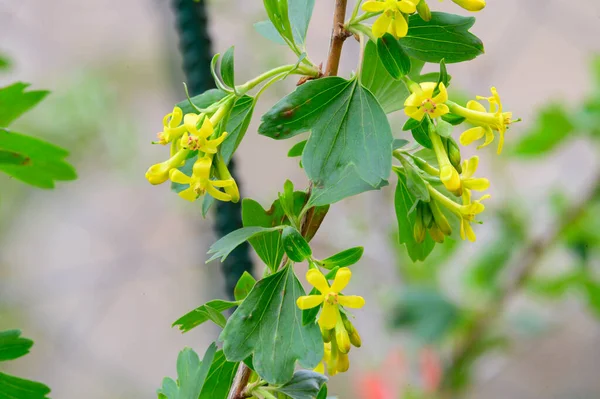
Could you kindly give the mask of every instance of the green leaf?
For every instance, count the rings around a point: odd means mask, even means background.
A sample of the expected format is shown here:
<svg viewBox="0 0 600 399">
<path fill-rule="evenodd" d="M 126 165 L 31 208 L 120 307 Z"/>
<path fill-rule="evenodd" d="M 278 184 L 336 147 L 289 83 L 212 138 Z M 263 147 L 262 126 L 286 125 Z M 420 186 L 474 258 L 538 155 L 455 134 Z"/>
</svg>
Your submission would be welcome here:
<svg viewBox="0 0 600 399">
<path fill-rule="evenodd" d="M 312 15 L 315 3 L 315 0 L 287 0 L 289 4 L 289 17 L 294 39 L 297 44 L 302 46 L 305 41 L 308 28 Z"/>
<path fill-rule="evenodd" d="M 407 131 L 415 129 L 420 126 L 421 126 L 422 122 L 412 118 L 408 118 L 403 126 L 402 130 L 405 131 Z"/>
<path fill-rule="evenodd" d="M 414 197 L 416 199 L 426 202 L 430 202 L 430 195 L 425 181 L 413 166 L 407 162 L 402 162 L 403 166 L 405 167 L 407 187 L 409 191 Z"/>
<path fill-rule="evenodd" d="M 397 40 L 390 34 L 387 33 L 385 35 L 377 40 L 377 53 L 384 67 L 392 78 L 396 80 L 399 80 L 410 72 L 411 66 L 410 59 L 404 51 Z"/>
<path fill-rule="evenodd" d="M 239 363 L 233 362 L 228 362 L 225 357 L 222 350 L 216 351 L 216 353 L 208 374 L 204 383 L 199 399 L 227 399 L 229 391 L 237 370 Z"/>
<path fill-rule="evenodd" d="M 329 204 L 324 206 L 319 206 L 311 208 L 306 215 L 306 219 L 303 228 L 303 234 L 306 240 L 310 242 L 318 230 L 329 210 Z"/>
<path fill-rule="evenodd" d="M 368 41 L 365 48 L 362 72 L 360 78 L 362 83 L 377 99 L 386 114 L 402 109 L 404 106 L 404 102 L 410 94 L 409 90 L 403 82 L 394 80 L 389 74 L 380 59 L 377 53 L 377 47 L 374 42 Z M 413 69 L 417 68 L 417 65 L 413 65 Z"/>
<path fill-rule="evenodd" d="M 221 54 L 217 53 L 213 57 L 210 64 L 210 71 L 216 86 L 219 89 L 226 92 L 229 91 L 229 90 L 222 81 L 218 74 L 217 73 L 217 66 L 220 55 Z"/>
<path fill-rule="evenodd" d="M 436 96 L 440 91 L 439 87 L 443 82 L 444 86 L 449 87 L 451 78 L 448 74 L 446 64 L 444 59 L 442 59 L 439 64 L 440 68 L 439 76 L 438 77 L 437 84 L 434 91 L 434 96 Z"/>
<path fill-rule="evenodd" d="M 328 397 L 328 389 L 326 384 L 324 384 L 316 397 L 316 399 L 327 399 Z"/>
<path fill-rule="evenodd" d="M 244 300 L 256 283 L 256 281 L 252 275 L 246 271 L 244 272 L 236 284 L 234 291 L 234 297 L 236 301 Z"/>
<path fill-rule="evenodd" d="M 25 164 L 29 159 L 26 157 L 22 155 L 12 152 L 4 151 L 0 151 L 0 164 L 4 164 L 21 165 Z"/>
<path fill-rule="evenodd" d="M 230 87 L 235 88 L 234 58 L 234 46 L 231 46 L 224 54 L 222 58 L 221 65 L 221 77 L 224 83 Z"/>
<path fill-rule="evenodd" d="M 409 213 L 409 212 L 416 200 L 408 189 L 406 178 L 402 175 L 398 173 L 398 183 L 395 194 L 395 204 L 396 216 L 398 221 L 399 235 L 399 244 L 405 244 L 410 258 L 414 261 L 422 261 L 429 255 L 435 246 L 435 243 L 428 234 L 423 243 L 417 243 L 414 238 L 413 230 L 415 224 L 416 216 L 415 212 Z"/>
<path fill-rule="evenodd" d="M 26 160 L 20 163 L 4 163 L 0 162 L 0 170 L 17 179 L 40 188 L 53 188 L 55 181 L 65 181 L 77 179 L 77 175 L 74 168 L 63 159 L 68 155 L 67 151 L 59 147 L 52 144 L 36 138 L 18 133 L 0 129 L 0 150 L 7 152 L 14 153 Z M 6 155 L 10 160 L 10 155 Z"/>
<path fill-rule="evenodd" d="M 293 44 L 294 40 L 289 18 L 288 9 L 288 4 L 287 0 L 283 1 L 275 0 L 263 0 L 265 9 L 270 21 L 284 40 Z"/>
<path fill-rule="evenodd" d="M 265 211 L 259 203 L 249 198 L 242 199 L 242 219 L 244 227 L 257 226 L 264 228 L 271 228 L 282 225 L 285 218 L 285 214 L 280 204 L 280 200 L 276 200 L 268 211 Z M 277 270 L 282 260 L 284 251 L 280 231 L 273 231 L 248 240 L 263 262 L 273 270 Z"/>
<path fill-rule="evenodd" d="M 407 35 L 399 41 L 401 45 L 409 56 L 426 62 L 439 63 L 443 60 L 447 63 L 456 63 L 471 60 L 484 53 L 484 46 L 480 39 L 468 31 L 475 22 L 475 17 L 467 17 L 439 12 L 432 12 L 432 19 L 426 23 L 417 13 L 409 17 L 409 27 Z"/>
<path fill-rule="evenodd" d="M 284 384 L 292 379 L 296 361 L 300 361 L 301 367 L 313 369 L 321 360 L 323 355 L 323 343 L 319 327 L 314 323 L 303 327 L 301 310 L 296 306 L 296 299 L 305 293 L 291 266 L 287 266 L 281 270 L 259 281 L 246 298 L 229 319 L 227 324 L 220 336 L 226 358 L 230 361 L 242 361 L 253 353 L 253 364 L 256 371 L 263 379 L 272 384 Z"/>
<path fill-rule="evenodd" d="M 214 343 L 209 346 L 201 362 L 196 352 L 189 348 L 184 348 L 179 354 L 177 361 L 177 371 L 178 377 L 176 382 L 170 378 L 166 377 L 163 381 L 163 387 L 157 391 L 158 396 L 163 395 L 168 399 L 198 399 L 214 359 L 217 349 Z"/>
<path fill-rule="evenodd" d="M 27 354 L 33 345 L 33 341 L 29 339 L 21 337 L 21 330 L 8 330 L 6 331 L 0 331 L 0 361 L 4 361 L 16 359 Z"/>
<path fill-rule="evenodd" d="M 342 251 L 332 256 L 318 262 L 321 266 L 325 268 L 330 270 L 337 266 L 340 267 L 345 267 L 350 266 L 356 263 L 360 260 L 362 256 L 364 251 L 364 247 L 355 247 Z"/>
<path fill-rule="evenodd" d="M 2 373 L 0 373 L 0 399 L 49 399 L 47 395 L 50 393 L 50 389 L 45 385 L 40 383 L 19 378 Z"/>
<path fill-rule="evenodd" d="M 308 243 L 300 233 L 295 228 L 290 226 L 286 226 L 282 232 L 282 240 L 284 249 L 286 253 L 290 260 L 294 262 L 301 262 L 312 255 L 312 251 Z"/>
<path fill-rule="evenodd" d="M 0 54 L 0 70 L 6 70 L 11 68 L 11 62 L 9 58 L 2 54 Z"/>
<path fill-rule="evenodd" d="M 442 120 L 451 124 L 454 126 L 462 124 L 466 119 L 466 118 L 456 115 L 448 113 L 442 116 Z"/>
<path fill-rule="evenodd" d="M 213 244 L 209 249 L 208 254 L 212 254 L 212 257 L 205 262 L 208 263 L 216 259 L 220 258 L 221 262 L 225 260 L 230 253 L 238 246 L 249 239 L 263 235 L 270 232 L 281 230 L 284 227 L 280 226 L 269 228 L 254 226 L 249 227 L 244 227 L 234 231 L 223 237 Z"/>
<path fill-rule="evenodd" d="M 30 84 L 21 82 L 18 82 L 0 89 L 0 127 L 6 127 L 23 114 L 35 106 L 50 93 L 47 91 L 25 91 L 26 88 L 30 86 Z"/>
<path fill-rule="evenodd" d="M 436 131 L 439 136 L 447 138 L 452 136 L 453 125 L 443 120 L 439 120 L 436 127 Z"/>
<path fill-rule="evenodd" d="M 401 148 L 409 144 L 409 141 L 404 139 L 394 139 L 392 147 L 394 151 L 395 150 Z"/>
<path fill-rule="evenodd" d="M 402 291 L 401 295 L 394 311 L 393 324 L 398 327 L 405 328 L 410 328 L 415 334 L 428 343 L 432 343 L 442 339 L 456 326 L 460 316 L 458 308 L 434 289 L 422 287 L 410 287 Z"/>
<path fill-rule="evenodd" d="M 256 102 L 255 98 L 246 95 L 237 99 L 230 113 L 224 130 L 229 133 L 225 141 L 221 144 L 219 152 L 225 163 L 228 164 L 233 154 L 237 149 L 243 138 L 250 124 Z"/>
<path fill-rule="evenodd" d="M 295 157 L 302 156 L 302 154 L 307 142 L 307 140 L 303 140 L 294 145 L 288 152 L 287 156 L 290 157 Z"/>
<path fill-rule="evenodd" d="M 310 130 L 312 131 L 303 153 L 302 162 L 305 170 L 313 185 L 313 190 L 309 201 L 309 205 L 326 205 L 365 191 L 378 189 L 386 185 L 391 168 L 392 136 L 387 117 L 372 94 L 355 79 L 349 81 L 338 77 L 328 77 L 308 82 L 298 87 L 295 91 L 278 102 L 262 119 L 259 133 L 276 139 L 285 139 Z"/>
<path fill-rule="evenodd" d="M 189 312 L 177 320 L 172 325 L 172 327 L 177 326 L 181 332 L 185 333 L 205 322 L 209 320 L 213 321 L 218 325 L 222 324 L 223 319 L 215 314 L 216 313 L 222 316 L 220 313 L 237 305 L 238 303 L 216 299 L 208 302 L 205 304 Z"/>
<path fill-rule="evenodd" d="M 291 37 L 295 43 L 301 46 L 304 44 L 315 2 L 314 0 L 288 0 L 289 6 L 288 15 L 291 32 Z M 262 21 L 254 24 L 254 27 L 262 36 L 278 44 L 286 44 L 286 43 L 282 36 L 290 37 L 290 35 L 280 33 L 271 21 Z"/>
<path fill-rule="evenodd" d="M 565 110 L 563 106 L 556 104 L 546 105 L 539 113 L 537 120 L 532 129 L 526 133 L 521 135 L 521 139 L 514 149 L 513 153 L 517 155 L 530 157 L 543 155 L 554 149 L 566 139 L 574 130 L 574 126 Z"/>
<path fill-rule="evenodd" d="M 314 399 L 319 393 L 322 387 L 328 379 L 322 374 L 313 371 L 305 370 L 300 370 L 295 372 L 291 380 L 280 387 L 276 390 L 288 396 L 292 399 Z"/>
<path fill-rule="evenodd" d="M 285 214 L 289 220 L 296 220 L 296 214 L 294 208 L 295 208 L 294 193 L 294 186 L 292 182 L 288 179 L 284 184 L 284 193 L 278 193 L 278 195 L 282 209 L 283 209 Z"/>
<path fill-rule="evenodd" d="M 277 44 L 284 45 L 287 43 L 285 41 L 277 30 L 269 20 L 265 20 L 267 21 L 262 21 L 258 22 L 253 25 L 256 31 L 261 35 L 267 39 Z"/>
<path fill-rule="evenodd" d="M 428 131 L 429 126 L 430 122 L 424 117 L 421 124 L 411 130 L 412 135 L 416 142 L 424 147 L 429 149 L 433 149 L 433 145 L 429 136 Z"/>
</svg>

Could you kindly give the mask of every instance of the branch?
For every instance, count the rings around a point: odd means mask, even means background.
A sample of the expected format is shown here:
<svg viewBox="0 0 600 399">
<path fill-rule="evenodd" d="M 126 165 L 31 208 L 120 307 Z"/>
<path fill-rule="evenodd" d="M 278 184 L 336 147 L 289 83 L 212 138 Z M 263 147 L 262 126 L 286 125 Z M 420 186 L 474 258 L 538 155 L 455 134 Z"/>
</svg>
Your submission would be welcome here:
<svg viewBox="0 0 600 399">
<path fill-rule="evenodd" d="M 514 274 L 509 278 L 491 307 L 478 319 L 473 323 L 460 343 L 453 352 L 450 358 L 450 368 L 455 372 L 446 374 L 444 383 L 442 387 L 447 397 L 452 397 L 453 388 L 449 385 L 448 376 L 463 372 L 463 369 L 478 350 L 478 344 L 485 335 L 489 327 L 502 312 L 508 300 L 520 291 L 535 271 L 546 252 L 553 247 L 570 226 L 578 221 L 584 214 L 589 205 L 600 197 L 600 174 L 598 174 L 586 195 L 570 209 L 566 213 L 562 219 L 552 228 L 545 235 L 531 241 L 521 252 L 514 264 L 509 270 L 514 269 Z"/>
<path fill-rule="evenodd" d="M 336 0 L 333 23 L 331 38 L 330 43 L 330 48 L 325 72 L 325 76 L 333 76 L 337 75 L 344 41 L 352 34 L 344 29 L 344 24 L 347 6 L 347 0 Z"/>
</svg>

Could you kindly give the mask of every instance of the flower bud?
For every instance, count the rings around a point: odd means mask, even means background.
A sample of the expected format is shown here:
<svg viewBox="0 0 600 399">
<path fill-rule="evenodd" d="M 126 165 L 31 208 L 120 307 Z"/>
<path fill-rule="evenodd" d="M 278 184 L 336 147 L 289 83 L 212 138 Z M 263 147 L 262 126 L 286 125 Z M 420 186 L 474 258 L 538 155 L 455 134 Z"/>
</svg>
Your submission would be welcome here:
<svg viewBox="0 0 600 399">
<path fill-rule="evenodd" d="M 444 235 L 449 236 L 452 234 L 452 229 L 446 217 L 441 210 L 438 204 L 434 199 L 429 204 L 435 223 L 440 230 Z"/>
<path fill-rule="evenodd" d="M 417 5 L 417 11 L 420 17 L 425 21 L 430 21 L 431 19 L 431 12 L 429 7 L 425 0 L 421 0 Z"/>
<path fill-rule="evenodd" d="M 413 228 L 413 232 L 414 238 L 417 243 L 421 243 L 425 240 L 426 230 L 423 221 L 423 212 L 421 207 L 421 203 L 418 203 L 416 211 L 416 219 L 415 224 Z"/>
<path fill-rule="evenodd" d="M 347 354 L 341 353 L 340 353 L 338 358 L 337 365 L 337 371 L 340 372 L 346 372 L 349 368 L 349 359 Z"/>
<path fill-rule="evenodd" d="M 454 166 L 458 173 L 462 173 L 461 155 L 460 150 L 456 142 L 450 137 L 446 139 L 446 144 L 448 156 L 451 163 Z"/>
<path fill-rule="evenodd" d="M 339 352 L 345 354 L 349 352 L 351 348 L 351 344 L 348 332 L 339 318 L 335 328 L 335 334 L 336 342 Z"/>
<path fill-rule="evenodd" d="M 448 190 L 458 196 L 462 196 L 462 187 L 460 177 L 456 170 L 450 163 L 441 167 L 440 172 L 440 179 Z"/>
<path fill-rule="evenodd" d="M 433 225 L 434 219 L 433 221 L 433 216 L 430 208 L 428 204 L 424 203 L 421 203 L 423 207 L 423 224 L 425 228 L 429 228 Z"/>
<path fill-rule="evenodd" d="M 332 330 L 324 329 L 322 327 L 320 328 L 322 337 L 324 343 L 328 343 L 331 342 L 332 336 Z"/>
<path fill-rule="evenodd" d="M 429 233 L 433 240 L 438 243 L 443 243 L 444 241 L 444 235 L 435 223 L 429 230 Z"/>
</svg>

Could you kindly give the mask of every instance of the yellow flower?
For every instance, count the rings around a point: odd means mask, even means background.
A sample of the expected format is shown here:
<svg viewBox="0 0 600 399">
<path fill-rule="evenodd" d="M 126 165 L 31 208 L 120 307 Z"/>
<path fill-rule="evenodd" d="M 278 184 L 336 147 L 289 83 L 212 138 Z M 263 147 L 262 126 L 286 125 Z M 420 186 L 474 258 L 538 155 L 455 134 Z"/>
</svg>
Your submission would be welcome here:
<svg viewBox="0 0 600 399">
<path fill-rule="evenodd" d="M 208 155 L 199 159 L 194 163 L 192 176 L 188 176 L 177 169 L 170 170 L 170 178 L 172 182 L 182 184 L 189 184 L 190 187 L 180 192 L 179 196 L 189 201 L 195 201 L 201 195 L 208 193 L 216 199 L 222 201 L 231 201 L 232 196 L 217 189 L 218 188 L 229 187 L 235 184 L 234 179 L 220 180 L 210 180 L 210 172 L 212 165 L 212 159 Z"/>
<path fill-rule="evenodd" d="M 467 239 L 472 242 L 476 242 L 476 236 L 472 228 L 470 223 L 474 220 L 476 215 L 484 211 L 486 207 L 480 202 L 491 197 L 490 195 L 484 195 L 478 200 L 471 202 L 471 195 L 469 190 L 465 190 L 463 197 L 463 204 L 460 208 L 461 223 L 460 232 L 461 237 L 463 240 Z"/>
<path fill-rule="evenodd" d="M 397 39 L 406 36 L 408 29 L 408 24 L 404 14 L 413 14 L 416 10 L 416 4 L 420 1 L 416 0 L 382 0 L 384 1 L 369 0 L 362 5 L 362 9 L 367 12 L 382 12 L 375 22 L 372 27 L 373 34 L 377 37 L 382 37 L 386 32 L 391 34 Z"/>
<path fill-rule="evenodd" d="M 324 355 L 322 360 L 316 367 L 313 371 L 323 374 L 325 373 L 325 369 L 327 362 L 328 364 L 331 360 L 331 343 L 324 343 Z"/>
<path fill-rule="evenodd" d="M 330 343 L 324 343 L 324 356 L 322 360 L 313 371 L 324 374 L 326 368 L 329 375 L 332 376 L 336 375 L 339 372 L 346 372 L 349 368 L 349 361 L 348 354 L 343 353 L 339 351 L 334 341 Z"/>
<path fill-rule="evenodd" d="M 225 140 L 228 134 L 225 132 L 218 138 L 211 140 L 208 139 L 214 132 L 214 128 L 210 119 L 201 115 L 191 113 L 184 116 L 184 125 L 188 133 L 184 134 L 181 140 L 181 147 L 193 150 L 198 150 L 208 154 L 216 154 L 218 150 L 218 146 Z M 198 124 L 202 122 L 200 129 L 198 129 Z"/>
<path fill-rule="evenodd" d="M 183 114 L 182 110 L 178 107 L 174 107 L 173 112 L 166 115 L 163 119 L 163 132 L 158 133 L 158 143 L 164 145 L 177 139 L 182 136 L 185 132 L 186 128 L 181 123 L 183 119 Z"/>
<path fill-rule="evenodd" d="M 463 172 L 460 176 L 463 188 L 468 190 L 483 191 L 487 190 L 489 188 L 490 184 L 489 180 L 485 178 L 474 178 L 473 176 L 476 171 L 478 167 L 478 163 L 479 159 L 476 155 L 470 158 L 470 159 L 463 161 Z"/>
<path fill-rule="evenodd" d="M 450 104 L 452 113 L 465 117 L 467 121 L 477 126 L 467 130 L 461 134 L 460 139 L 461 144 L 466 146 L 477 140 L 481 139 L 485 136 L 485 140 L 483 144 L 477 147 L 478 149 L 489 145 L 494 139 L 494 135 L 493 131 L 499 132 L 498 155 L 502 150 L 504 142 L 504 135 L 508 127 L 512 122 L 512 112 L 503 112 L 503 107 L 499 96 L 495 87 L 491 87 L 492 97 L 483 97 L 477 96 L 477 100 L 487 100 L 489 103 L 489 113 L 482 104 L 473 100 L 469 101 L 466 108 L 454 104 Z"/>
<path fill-rule="evenodd" d="M 365 303 L 364 298 L 357 296 L 349 296 L 339 295 L 349 282 L 352 274 L 349 268 L 345 267 L 339 269 L 335 277 L 333 284 L 330 286 L 325 277 L 318 269 L 311 269 L 307 272 L 306 277 L 307 281 L 317 289 L 321 293 L 316 295 L 301 296 L 297 300 L 297 306 L 302 310 L 316 307 L 323 304 L 323 309 L 319 318 L 319 323 L 321 327 L 327 330 L 335 328 L 338 321 L 341 318 L 339 310 L 339 305 L 351 308 L 359 308 L 363 307 Z"/>
<path fill-rule="evenodd" d="M 151 166 L 148 170 L 145 175 L 147 179 L 151 184 L 156 185 L 164 183 L 169 177 L 169 172 L 173 169 L 182 166 L 190 151 L 185 149 L 182 149 L 177 152 L 168 160 L 164 162 Z"/>
<path fill-rule="evenodd" d="M 461 7 L 469 11 L 476 12 L 481 10 L 485 8 L 486 4 L 485 0 L 451 0 L 455 3 Z"/>
<path fill-rule="evenodd" d="M 416 89 L 406 100 L 404 104 L 405 108 L 404 110 L 407 116 L 416 120 L 421 121 L 426 113 L 432 118 L 436 118 L 448 113 L 450 108 L 445 103 L 448 99 L 447 89 L 443 83 L 440 83 L 439 87 L 440 93 L 434 97 L 433 93 L 436 87 L 436 83 L 430 82 L 420 83 L 420 86 L 414 86 Z"/>
</svg>

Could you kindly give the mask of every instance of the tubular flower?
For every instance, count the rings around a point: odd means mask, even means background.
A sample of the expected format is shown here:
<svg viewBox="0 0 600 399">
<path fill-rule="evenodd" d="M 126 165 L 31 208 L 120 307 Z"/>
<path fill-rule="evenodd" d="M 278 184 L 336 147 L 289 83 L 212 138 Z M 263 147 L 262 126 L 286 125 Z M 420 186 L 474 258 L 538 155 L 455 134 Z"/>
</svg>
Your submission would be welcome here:
<svg viewBox="0 0 600 399">
<path fill-rule="evenodd" d="M 181 149 L 174 154 L 170 159 L 164 162 L 151 166 L 148 170 L 145 175 L 147 179 L 151 184 L 156 185 L 161 184 L 168 180 L 170 171 L 175 168 L 182 166 L 190 151 L 185 149 Z"/>
<path fill-rule="evenodd" d="M 190 113 L 185 115 L 184 120 L 184 125 L 188 133 L 185 133 L 181 139 L 181 147 L 190 149 L 191 150 L 198 150 L 208 154 L 216 154 L 218 150 L 218 146 L 225 140 L 228 134 L 225 132 L 218 138 L 211 140 L 208 139 L 214 132 L 214 128 L 212 123 L 209 118 L 207 118 L 202 115 L 194 114 Z M 201 126 L 199 129 L 198 126 L 201 122 Z"/>
<path fill-rule="evenodd" d="M 371 30 L 376 37 L 381 37 L 386 33 L 390 33 L 397 39 L 406 36 L 408 29 L 408 24 L 404 14 L 411 14 L 416 12 L 416 5 L 420 0 L 382 0 L 384 1 L 369 0 L 362 5 L 362 9 L 367 12 L 382 12 L 373 25 Z"/>
<path fill-rule="evenodd" d="M 484 195 L 478 200 L 471 202 L 470 190 L 465 190 L 463 197 L 463 205 L 460 207 L 461 219 L 460 235 L 463 240 L 467 239 L 472 242 L 476 242 L 476 236 L 472 228 L 470 223 L 474 220 L 476 215 L 484 211 L 486 207 L 480 202 L 491 197 L 488 195 Z"/>
<path fill-rule="evenodd" d="M 463 161 L 463 172 L 460 176 L 463 188 L 467 190 L 484 191 L 488 189 L 490 185 L 489 179 L 483 178 L 474 178 L 473 176 L 476 171 L 478 167 L 478 163 L 479 159 L 476 155 L 470 158 L 470 159 Z"/>
<path fill-rule="evenodd" d="M 333 284 L 330 286 L 325 277 L 318 269 L 311 269 L 307 272 L 306 277 L 307 281 L 317 289 L 321 293 L 316 295 L 301 296 L 297 300 L 297 306 L 302 310 L 316 307 L 323 304 L 323 308 L 318 321 L 320 325 L 323 329 L 328 330 L 335 328 L 338 321 L 341 317 L 339 309 L 339 305 L 351 308 L 360 308 L 364 306 L 365 302 L 361 296 L 348 296 L 340 295 L 340 293 L 347 285 L 351 278 L 351 272 L 349 268 L 345 267 L 339 269 L 335 277 Z"/>
<path fill-rule="evenodd" d="M 489 145 L 494 139 L 494 135 L 493 131 L 499 132 L 499 141 L 497 154 L 501 154 L 504 142 L 504 134 L 511 123 L 513 123 L 511 112 L 503 112 L 503 107 L 499 96 L 495 87 L 491 87 L 492 97 L 486 97 L 477 96 L 477 100 L 487 100 L 489 104 L 489 113 L 482 104 L 473 100 L 469 101 L 466 108 L 451 103 L 451 111 L 457 115 L 465 117 L 467 121 L 477 126 L 467 130 L 460 135 L 460 144 L 466 146 L 477 140 L 482 139 L 485 135 L 485 140 L 483 144 L 477 147 L 478 149 Z"/>
<path fill-rule="evenodd" d="M 446 188 L 451 192 L 458 196 L 462 195 L 462 186 L 460 177 L 458 172 L 449 159 L 446 146 L 444 145 L 440 136 L 435 132 L 429 132 L 429 136 L 433 145 L 433 148 L 439 165 L 440 179 Z"/>
<path fill-rule="evenodd" d="M 486 1 L 484 0 L 451 0 L 455 3 L 461 7 L 468 11 L 474 12 L 481 11 L 486 5 Z"/>
<path fill-rule="evenodd" d="M 233 179 L 221 180 L 210 180 L 210 172 L 212 165 L 212 159 L 208 155 L 199 159 L 194 163 L 192 176 L 188 176 L 177 169 L 170 170 L 170 178 L 172 182 L 182 184 L 189 184 L 190 187 L 180 192 L 179 196 L 189 201 L 195 201 L 201 195 L 208 193 L 216 199 L 222 201 L 231 201 L 232 196 L 219 190 L 216 188 L 232 187 L 235 183 Z"/>
<path fill-rule="evenodd" d="M 166 115 L 163 119 L 163 132 L 158 133 L 158 143 L 164 145 L 177 139 L 185 133 L 186 127 L 180 123 L 183 121 L 183 113 L 180 107 L 174 107 L 173 112 Z"/>
<path fill-rule="evenodd" d="M 426 82 L 413 86 L 414 91 L 406 100 L 404 104 L 405 106 L 404 110 L 407 116 L 420 122 L 427 113 L 432 118 L 440 117 L 443 115 L 449 113 L 449 108 L 445 103 L 448 99 L 447 89 L 443 83 L 439 83 L 439 94 L 432 96 L 437 85 L 438 84 L 431 82 Z"/>
<path fill-rule="evenodd" d="M 324 343 L 324 355 L 322 361 L 315 367 L 313 371 L 323 374 L 325 373 L 325 368 L 327 364 L 331 361 L 331 343 Z"/>
</svg>

